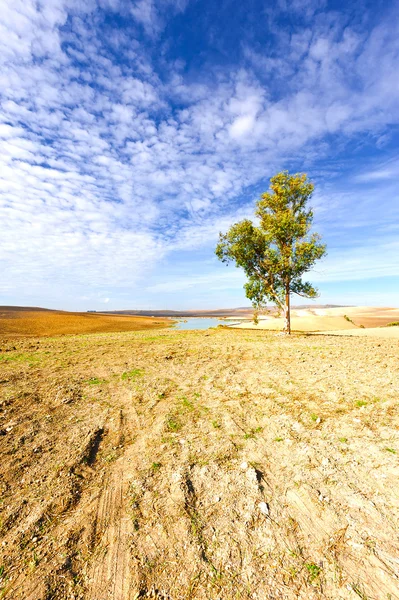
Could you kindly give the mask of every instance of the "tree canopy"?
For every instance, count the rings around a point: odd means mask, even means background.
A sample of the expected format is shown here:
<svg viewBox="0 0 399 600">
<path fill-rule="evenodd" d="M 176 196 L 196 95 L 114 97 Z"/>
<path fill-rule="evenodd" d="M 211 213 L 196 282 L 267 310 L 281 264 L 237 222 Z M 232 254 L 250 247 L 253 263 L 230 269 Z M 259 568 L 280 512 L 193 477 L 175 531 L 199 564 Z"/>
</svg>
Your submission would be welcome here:
<svg viewBox="0 0 399 600">
<path fill-rule="evenodd" d="M 226 263 L 235 262 L 236 266 L 243 269 L 248 279 L 245 285 L 246 295 L 257 310 L 264 308 L 269 301 L 275 304 L 284 312 L 286 333 L 290 333 L 290 295 L 294 294 L 306 298 L 316 298 L 319 291 L 308 282 L 302 282 L 302 276 L 314 266 L 315 262 L 326 254 L 326 247 L 317 233 L 310 233 L 313 219 L 313 210 L 307 205 L 315 187 L 308 179 L 306 174 L 292 174 L 282 171 L 270 179 L 270 190 L 262 194 L 256 206 L 255 214 L 259 220 L 259 226 L 247 219 L 232 225 L 228 232 L 224 234 L 220 233 L 219 242 L 216 248 L 216 254 L 220 260 Z"/>
</svg>

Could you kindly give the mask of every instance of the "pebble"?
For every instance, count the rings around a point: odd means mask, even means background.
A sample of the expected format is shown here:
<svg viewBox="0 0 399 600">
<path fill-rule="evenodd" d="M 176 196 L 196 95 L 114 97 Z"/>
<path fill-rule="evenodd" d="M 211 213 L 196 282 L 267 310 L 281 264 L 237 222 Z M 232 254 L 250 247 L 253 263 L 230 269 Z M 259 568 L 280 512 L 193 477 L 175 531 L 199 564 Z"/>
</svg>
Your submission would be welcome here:
<svg viewBox="0 0 399 600">
<path fill-rule="evenodd" d="M 329 464 L 329 460 L 326 456 L 325 458 L 323 458 L 322 462 L 322 466 L 328 466 Z"/>
<path fill-rule="evenodd" d="M 246 476 L 248 480 L 255 482 L 257 481 L 257 475 L 255 469 L 251 468 L 248 468 L 246 472 Z"/>
<path fill-rule="evenodd" d="M 270 511 L 269 512 L 269 507 L 267 503 L 265 502 L 260 502 L 258 506 L 260 511 L 265 515 L 268 516 Z"/>
<path fill-rule="evenodd" d="M 244 462 L 241 463 L 240 467 L 242 470 L 246 470 L 248 467 L 248 463 L 244 461 Z"/>
<path fill-rule="evenodd" d="M 328 496 L 324 496 L 321 492 L 319 495 L 319 498 L 320 502 L 324 502 L 328 503 L 330 502 L 330 498 Z"/>
</svg>

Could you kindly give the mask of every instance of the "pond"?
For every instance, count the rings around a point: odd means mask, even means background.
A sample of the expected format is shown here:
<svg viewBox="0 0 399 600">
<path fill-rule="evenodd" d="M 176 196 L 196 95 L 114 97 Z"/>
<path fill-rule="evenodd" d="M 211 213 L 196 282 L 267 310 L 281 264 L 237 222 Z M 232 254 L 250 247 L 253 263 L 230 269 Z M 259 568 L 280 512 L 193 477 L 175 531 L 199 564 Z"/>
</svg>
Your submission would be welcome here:
<svg viewBox="0 0 399 600">
<path fill-rule="evenodd" d="M 231 320 L 225 319 L 221 319 L 213 317 L 206 318 L 202 317 L 194 317 L 190 318 L 178 319 L 174 325 L 174 329 L 185 330 L 196 330 L 200 329 L 202 330 L 206 329 L 220 325 L 226 325 L 230 326 L 234 324 L 238 324 L 238 321 Z"/>
</svg>

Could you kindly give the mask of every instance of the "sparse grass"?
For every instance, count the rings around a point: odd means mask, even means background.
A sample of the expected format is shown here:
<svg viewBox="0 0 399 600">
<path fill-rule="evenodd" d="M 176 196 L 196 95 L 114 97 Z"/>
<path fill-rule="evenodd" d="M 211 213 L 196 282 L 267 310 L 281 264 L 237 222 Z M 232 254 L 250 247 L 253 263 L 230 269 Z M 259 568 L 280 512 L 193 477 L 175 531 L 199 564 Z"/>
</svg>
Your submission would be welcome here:
<svg viewBox="0 0 399 600">
<path fill-rule="evenodd" d="M 389 452 L 393 454 L 395 454 L 398 452 L 393 448 L 386 447 L 385 450 L 385 451 Z"/>
<path fill-rule="evenodd" d="M 344 437 L 340 437 L 339 440 L 342 443 L 348 443 L 348 438 Z"/>
<path fill-rule="evenodd" d="M 130 381 L 135 380 L 143 376 L 145 372 L 141 369 L 136 368 L 129 371 L 124 372 L 121 377 L 123 381 L 129 380 Z"/>
<path fill-rule="evenodd" d="M 29 567 L 32 571 L 33 570 L 39 565 L 40 561 L 35 551 L 33 551 L 33 554 L 31 559 L 29 562 Z"/>
<path fill-rule="evenodd" d="M 312 583 L 316 581 L 319 577 L 321 573 L 321 567 L 320 567 L 314 563 L 306 563 L 305 566 L 308 572 L 308 575 L 310 583 Z"/>
<path fill-rule="evenodd" d="M 0 362 L 28 362 L 32 366 L 40 362 L 41 358 L 37 353 L 20 353 L 15 353 L 0 354 Z"/>
<path fill-rule="evenodd" d="M 88 378 L 87 383 L 90 385 L 100 385 L 106 383 L 106 381 L 105 379 L 101 379 L 97 377 L 93 377 L 89 379 Z"/>
<path fill-rule="evenodd" d="M 176 433 L 181 430 L 182 426 L 182 425 L 179 419 L 175 416 L 171 416 L 167 419 L 166 423 L 167 429 L 171 432 Z"/>
<path fill-rule="evenodd" d="M 212 426 L 216 429 L 222 428 L 221 427 L 221 423 L 219 421 L 215 420 L 212 421 Z"/>
<path fill-rule="evenodd" d="M 395 321 L 397 322 L 392 322 L 387 324 L 386 326 L 388 327 L 399 326 L 399 321 Z"/>
<path fill-rule="evenodd" d="M 183 407 L 189 411 L 193 411 L 194 410 L 194 406 L 192 402 L 190 401 L 185 397 L 182 398 L 182 403 Z"/>
<path fill-rule="evenodd" d="M 256 434 L 262 432 L 263 428 L 259 426 L 255 428 L 251 428 L 249 431 L 244 434 L 244 439 L 254 439 L 256 436 Z"/>
<path fill-rule="evenodd" d="M 356 402 L 356 406 L 360 408 L 368 405 L 367 401 L 363 400 L 359 400 L 357 401 Z"/>
<path fill-rule="evenodd" d="M 358 584 L 351 584 L 350 587 L 353 592 L 362 600 L 369 600 L 369 598 L 363 590 L 361 584 L 357 583 Z"/>
<path fill-rule="evenodd" d="M 108 454 L 104 457 L 104 461 L 108 463 L 110 463 L 116 460 L 118 456 L 116 452 L 114 451 L 112 451 L 112 452 Z"/>
</svg>

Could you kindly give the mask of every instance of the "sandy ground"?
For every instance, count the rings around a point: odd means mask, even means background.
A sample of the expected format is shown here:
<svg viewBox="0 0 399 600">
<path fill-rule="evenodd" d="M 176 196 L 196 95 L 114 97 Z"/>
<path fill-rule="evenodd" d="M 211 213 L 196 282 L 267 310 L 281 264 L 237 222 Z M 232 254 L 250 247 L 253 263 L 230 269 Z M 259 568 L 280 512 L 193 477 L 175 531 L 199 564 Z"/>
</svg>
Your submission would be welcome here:
<svg viewBox="0 0 399 600">
<path fill-rule="evenodd" d="M 334 331 L 338 335 L 368 335 L 363 328 L 370 332 L 370 336 L 376 337 L 376 333 L 370 330 L 380 327 L 385 327 L 388 323 L 399 322 L 399 309 L 393 308 L 353 307 L 342 307 L 338 308 L 293 309 L 291 313 L 291 326 L 293 331 L 308 332 L 323 332 L 330 333 Z M 283 330 L 285 321 L 281 318 L 270 316 L 261 316 L 258 325 L 249 320 L 244 321 L 234 327 L 245 329 Z M 383 332 L 380 337 L 399 337 L 399 327 L 389 327 L 389 333 Z"/>
<path fill-rule="evenodd" d="M 314 600 L 398 600 L 399 591 L 399 433 L 399 340 L 295 335 L 289 338 L 265 331 L 215 329 L 207 332 L 163 330 L 0 341 L 0 481 L 1 491 L 0 596 L 10 600 L 136 600 L 144 598 L 179 600 Z"/>
<path fill-rule="evenodd" d="M 335 330 L 318 332 L 313 332 L 314 334 L 323 335 L 347 336 L 364 337 L 382 338 L 393 339 L 399 339 L 399 326 L 394 327 L 381 327 L 375 328 Z"/>
</svg>

